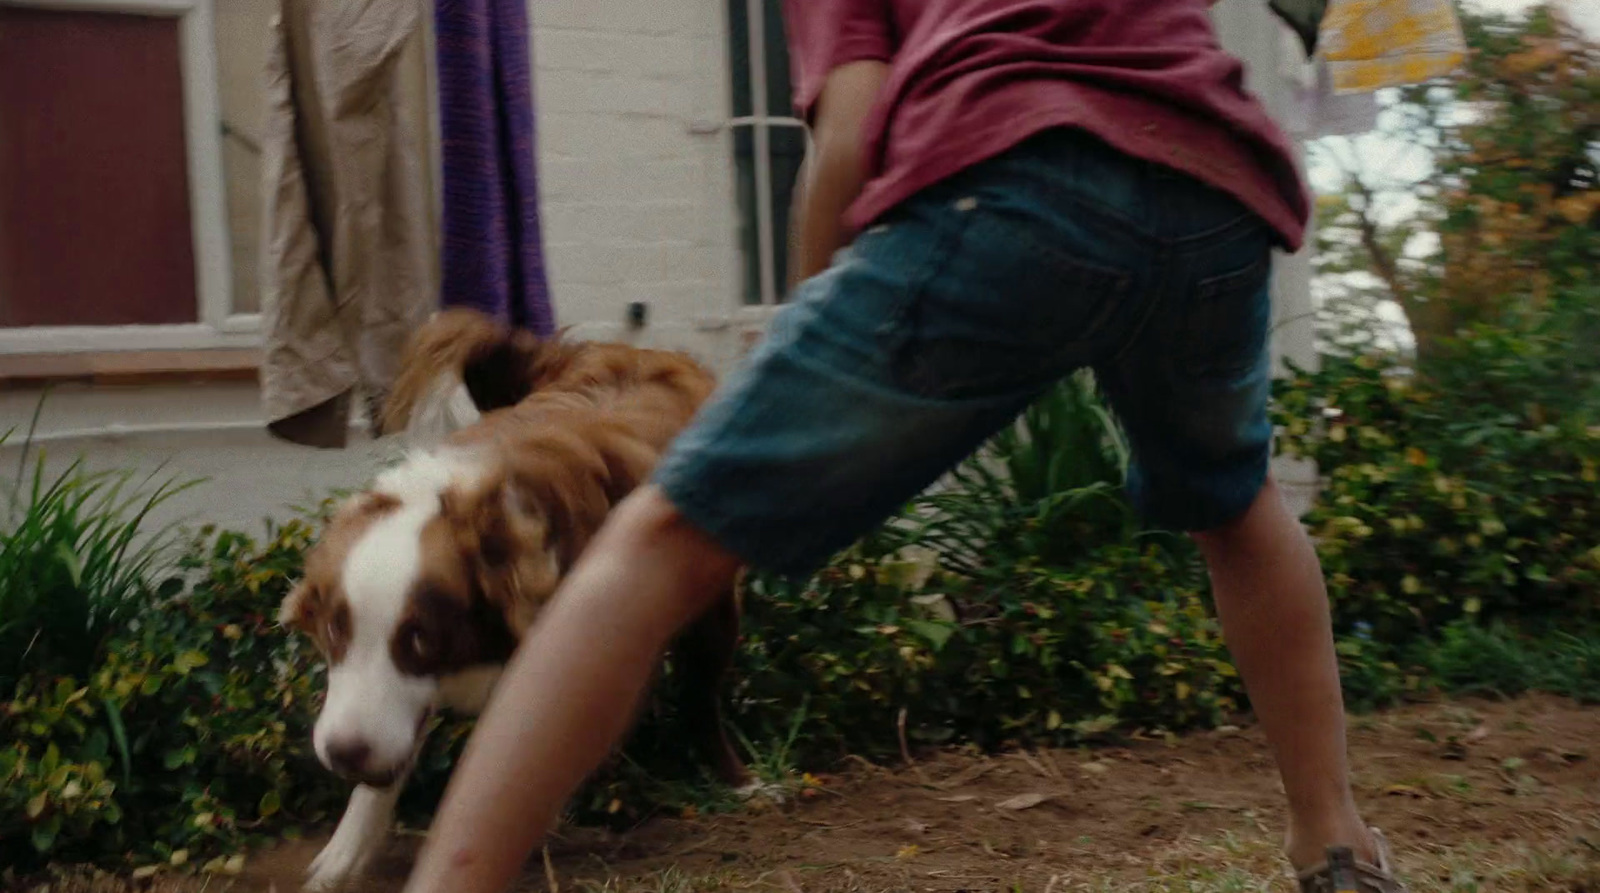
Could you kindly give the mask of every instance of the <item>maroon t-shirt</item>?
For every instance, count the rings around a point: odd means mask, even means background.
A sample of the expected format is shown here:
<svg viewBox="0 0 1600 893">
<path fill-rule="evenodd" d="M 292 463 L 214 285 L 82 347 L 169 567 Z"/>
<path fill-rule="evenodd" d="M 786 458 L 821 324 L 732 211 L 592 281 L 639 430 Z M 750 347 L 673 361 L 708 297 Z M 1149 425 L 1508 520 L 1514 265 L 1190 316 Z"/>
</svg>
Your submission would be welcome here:
<svg viewBox="0 0 1600 893">
<path fill-rule="evenodd" d="M 887 83 L 865 127 L 870 180 L 847 214 L 846 224 L 857 230 L 919 190 L 1005 150 L 1042 129 L 1064 126 L 1083 128 L 1130 155 L 1175 168 L 1230 193 L 1267 221 L 1291 250 L 1301 247 L 1310 203 L 1287 138 L 1243 86 L 1243 64 L 1219 47 L 1204 0 L 785 0 L 797 109 L 808 120 L 827 73 L 849 61 L 880 60 L 892 63 Z"/>
</svg>

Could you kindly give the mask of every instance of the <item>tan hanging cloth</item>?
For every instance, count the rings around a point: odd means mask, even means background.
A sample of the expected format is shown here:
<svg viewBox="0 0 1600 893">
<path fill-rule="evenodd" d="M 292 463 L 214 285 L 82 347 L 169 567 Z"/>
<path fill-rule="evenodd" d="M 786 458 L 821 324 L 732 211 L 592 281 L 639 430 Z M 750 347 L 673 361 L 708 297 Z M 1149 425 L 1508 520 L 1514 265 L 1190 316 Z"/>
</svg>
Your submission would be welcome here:
<svg viewBox="0 0 1600 893">
<path fill-rule="evenodd" d="M 359 394 L 370 422 L 393 379 L 405 338 L 437 307 L 438 247 L 428 132 L 428 75 L 425 24 L 416 3 L 405 0 L 280 0 L 267 72 L 267 109 L 263 143 L 263 209 L 262 296 L 266 347 L 261 379 L 265 416 L 274 435 L 310 446 L 343 447 L 346 443 L 353 397 Z"/>
</svg>

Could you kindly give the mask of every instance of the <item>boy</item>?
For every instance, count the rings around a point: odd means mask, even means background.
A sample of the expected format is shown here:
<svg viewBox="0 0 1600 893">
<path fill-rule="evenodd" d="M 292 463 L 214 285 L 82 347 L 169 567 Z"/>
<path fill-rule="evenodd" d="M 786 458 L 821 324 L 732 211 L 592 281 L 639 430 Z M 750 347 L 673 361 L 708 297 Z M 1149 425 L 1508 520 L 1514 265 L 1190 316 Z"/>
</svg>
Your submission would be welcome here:
<svg viewBox="0 0 1600 893">
<path fill-rule="evenodd" d="M 805 574 L 883 519 L 1004 426 L 1055 380 L 1090 366 L 1135 445 L 1130 490 L 1153 524 L 1191 532 L 1207 561 L 1223 628 L 1281 772 L 1291 812 L 1285 850 L 1304 891 L 1399 892 L 1382 838 L 1360 821 L 1348 780 L 1342 698 L 1321 571 L 1310 543 L 1269 477 L 1268 282 L 1272 247 L 1300 248 L 1309 204 L 1286 140 L 1243 87 L 1241 65 L 1217 46 L 1205 0 L 787 0 L 798 109 L 813 126 L 817 150 L 805 178 L 796 249 L 804 282 L 746 368 L 726 384 L 660 465 L 653 482 L 617 508 L 505 675 L 449 790 L 408 888 L 413 893 L 498 893 L 512 880 L 573 791 L 620 739 L 665 644 L 747 565 Z"/>
</svg>

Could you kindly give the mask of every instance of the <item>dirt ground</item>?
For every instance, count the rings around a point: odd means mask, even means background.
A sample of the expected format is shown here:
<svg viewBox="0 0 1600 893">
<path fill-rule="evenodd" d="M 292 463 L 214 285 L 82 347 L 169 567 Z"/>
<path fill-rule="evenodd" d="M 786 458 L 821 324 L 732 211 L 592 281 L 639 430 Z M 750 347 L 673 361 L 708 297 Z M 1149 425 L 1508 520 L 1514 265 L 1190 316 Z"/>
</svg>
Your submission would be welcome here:
<svg viewBox="0 0 1600 893">
<path fill-rule="evenodd" d="M 1283 816 L 1280 789 L 1262 739 L 1254 729 L 1225 729 L 1174 741 L 1139 741 L 1107 750 L 1016 753 L 987 757 L 952 752 L 890 769 L 857 764 L 831 776 L 787 807 L 756 808 L 742 814 L 657 820 L 623 835 L 573 829 L 551 844 L 548 865 L 535 861 L 523 889 L 631 893 L 698 893 L 702 891 L 1014 891 L 1118 893 L 1223 893 L 1292 889 L 1277 853 Z M 1600 712 L 1545 697 L 1505 703 L 1465 702 L 1422 706 L 1351 721 L 1358 794 L 1372 822 L 1389 833 L 1413 891 L 1600 893 Z M 256 856 L 240 878 L 206 884 L 210 891 L 292 891 L 320 841 L 305 841 Z M 417 840 L 400 836 L 363 890 L 398 891 Z M 178 883 L 173 890 L 193 893 L 201 888 Z"/>
</svg>

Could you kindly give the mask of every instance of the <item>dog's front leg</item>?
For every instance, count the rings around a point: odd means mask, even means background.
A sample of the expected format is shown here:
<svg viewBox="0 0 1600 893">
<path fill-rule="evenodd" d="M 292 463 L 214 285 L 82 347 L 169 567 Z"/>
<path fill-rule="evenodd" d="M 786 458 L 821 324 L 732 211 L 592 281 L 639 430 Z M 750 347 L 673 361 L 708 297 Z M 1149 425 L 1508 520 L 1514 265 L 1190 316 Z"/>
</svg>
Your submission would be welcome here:
<svg viewBox="0 0 1600 893">
<path fill-rule="evenodd" d="M 385 841 L 392 824 L 396 803 L 405 781 L 404 775 L 386 788 L 376 788 L 365 785 L 358 786 L 352 794 L 346 809 L 331 839 L 310 865 L 305 890 L 316 892 L 334 890 L 360 873 Z"/>
</svg>

